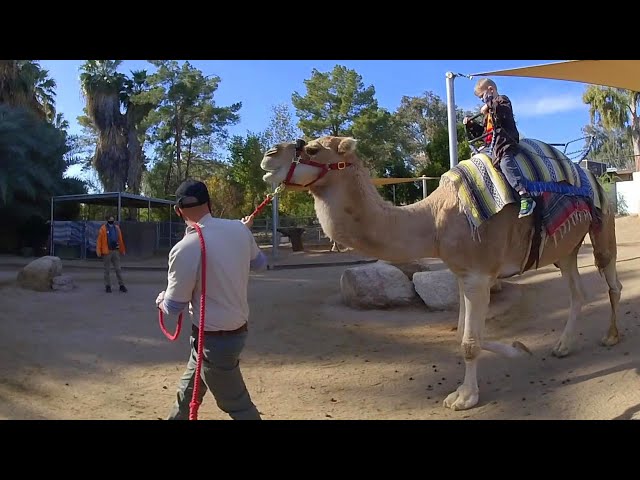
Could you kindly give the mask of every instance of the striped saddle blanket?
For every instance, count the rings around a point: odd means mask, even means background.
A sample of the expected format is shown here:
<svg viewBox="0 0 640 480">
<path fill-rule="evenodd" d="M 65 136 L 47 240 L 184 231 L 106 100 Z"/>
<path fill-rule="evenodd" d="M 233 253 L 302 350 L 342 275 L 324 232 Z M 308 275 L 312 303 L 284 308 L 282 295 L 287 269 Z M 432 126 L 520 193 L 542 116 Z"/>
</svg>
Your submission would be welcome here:
<svg viewBox="0 0 640 480">
<path fill-rule="evenodd" d="M 519 151 L 516 155 L 516 161 L 522 173 L 524 185 L 533 196 L 543 196 L 545 206 L 552 204 L 559 208 L 561 202 L 564 207 L 553 210 L 562 213 L 562 217 L 550 218 L 547 211 L 545 219 L 548 235 L 552 236 L 571 218 L 571 214 L 580 212 L 584 213 L 584 204 L 601 209 L 601 201 L 598 194 L 597 181 L 593 175 L 572 162 L 562 152 L 543 142 L 532 139 L 521 139 Z M 519 203 L 519 196 L 509 184 L 504 176 L 492 163 L 492 158 L 484 153 L 478 153 L 468 160 L 463 161 L 442 176 L 441 183 L 450 182 L 458 192 L 459 200 L 475 235 L 481 224 L 502 210 L 506 204 Z M 564 201 L 558 200 L 565 197 L 573 197 Z M 569 205 L 575 206 L 573 213 Z"/>
</svg>

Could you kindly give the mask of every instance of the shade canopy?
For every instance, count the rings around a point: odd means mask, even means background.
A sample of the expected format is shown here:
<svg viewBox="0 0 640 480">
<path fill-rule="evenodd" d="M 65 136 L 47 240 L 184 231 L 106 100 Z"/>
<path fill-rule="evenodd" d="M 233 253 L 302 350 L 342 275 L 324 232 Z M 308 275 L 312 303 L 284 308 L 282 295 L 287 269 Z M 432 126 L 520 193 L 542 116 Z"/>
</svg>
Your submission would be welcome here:
<svg viewBox="0 0 640 480">
<path fill-rule="evenodd" d="M 118 207 L 118 197 L 120 197 L 120 203 L 121 207 L 134 208 L 148 208 L 149 206 L 174 205 L 176 201 L 148 197 L 121 192 L 109 192 L 111 193 L 93 194 L 85 194 L 57 196 L 52 198 L 54 203 L 65 202 L 70 202 L 81 203 L 89 205 L 98 205 Z"/>
<path fill-rule="evenodd" d="M 640 60 L 571 60 L 541 65 L 476 73 L 471 76 L 508 76 L 542 78 L 577 82 L 624 89 L 640 92 Z"/>
</svg>

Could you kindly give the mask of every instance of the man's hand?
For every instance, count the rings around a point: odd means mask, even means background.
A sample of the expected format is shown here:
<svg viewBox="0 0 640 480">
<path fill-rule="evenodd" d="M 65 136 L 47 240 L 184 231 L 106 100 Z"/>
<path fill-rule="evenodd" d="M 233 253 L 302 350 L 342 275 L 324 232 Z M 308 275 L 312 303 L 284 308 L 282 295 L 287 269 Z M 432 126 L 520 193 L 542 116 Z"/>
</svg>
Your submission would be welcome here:
<svg viewBox="0 0 640 480">
<path fill-rule="evenodd" d="M 469 117 L 465 116 L 463 119 L 462 123 L 464 124 L 462 125 L 466 125 L 468 123 L 469 119 Z"/>
<path fill-rule="evenodd" d="M 250 229 L 252 227 L 254 219 L 254 216 L 252 215 L 248 216 L 246 216 L 241 219 L 241 221 L 246 227 Z"/>
<path fill-rule="evenodd" d="M 165 291 L 161 291 L 156 299 L 156 305 L 159 309 L 160 304 L 162 303 L 164 299 Z"/>
<path fill-rule="evenodd" d="M 482 106 L 480 110 L 480 114 L 481 112 L 483 115 L 487 113 L 489 109 L 489 106 L 485 104 L 485 105 Z"/>
</svg>

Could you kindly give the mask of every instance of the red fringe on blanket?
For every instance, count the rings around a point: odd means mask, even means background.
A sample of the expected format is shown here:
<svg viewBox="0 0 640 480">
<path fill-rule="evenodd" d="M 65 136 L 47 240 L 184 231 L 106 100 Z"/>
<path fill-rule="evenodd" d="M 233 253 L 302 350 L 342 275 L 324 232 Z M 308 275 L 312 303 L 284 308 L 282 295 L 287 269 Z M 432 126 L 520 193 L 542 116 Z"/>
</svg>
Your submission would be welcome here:
<svg viewBox="0 0 640 480">
<path fill-rule="evenodd" d="M 557 233 L 562 238 L 576 222 L 585 220 L 594 221 L 594 212 L 589 202 L 581 197 L 571 196 L 548 192 L 544 192 L 542 196 L 544 206 L 543 219 L 543 223 L 547 236 L 554 239 L 557 243 Z"/>
</svg>

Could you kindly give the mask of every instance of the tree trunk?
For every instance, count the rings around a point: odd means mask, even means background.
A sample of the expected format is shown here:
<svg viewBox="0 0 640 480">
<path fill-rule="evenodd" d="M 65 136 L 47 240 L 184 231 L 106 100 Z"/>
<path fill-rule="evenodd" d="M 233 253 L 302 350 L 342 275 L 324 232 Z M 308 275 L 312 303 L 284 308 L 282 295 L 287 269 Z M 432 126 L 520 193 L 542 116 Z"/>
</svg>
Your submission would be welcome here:
<svg viewBox="0 0 640 480">
<path fill-rule="evenodd" d="M 640 173 L 640 116 L 633 115 L 632 122 L 632 127 L 631 132 L 633 149 L 635 161 L 635 171 Z"/>
<path fill-rule="evenodd" d="M 171 178 L 171 177 L 173 162 L 169 161 L 167 172 L 165 177 L 164 188 L 164 192 L 165 196 L 169 194 L 169 189 Z"/>
<path fill-rule="evenodd" d="M 182 182 L 181 167 L 181 161 L 182 129 L 182 125 L 181 121 L 179 108 L 176 108 L 175 114 L 176 136 L 176 170 L 178 183 Z"/>
<path fill-rule="evenodd" d="M 185 175 L 184 179 L 185 181 L 188 177 L 189 178 L 190 169 L 190 165 L 192 156 L 192 144 L 193 138 L 189 138 L 189 141 L 187 155 L 185 170 Z"/>
</svg>

